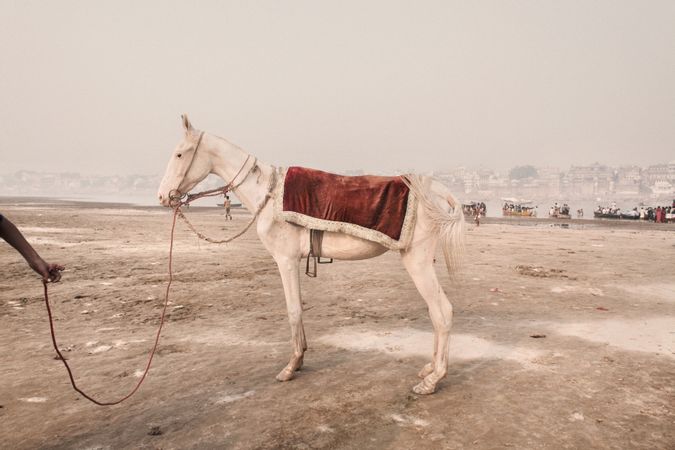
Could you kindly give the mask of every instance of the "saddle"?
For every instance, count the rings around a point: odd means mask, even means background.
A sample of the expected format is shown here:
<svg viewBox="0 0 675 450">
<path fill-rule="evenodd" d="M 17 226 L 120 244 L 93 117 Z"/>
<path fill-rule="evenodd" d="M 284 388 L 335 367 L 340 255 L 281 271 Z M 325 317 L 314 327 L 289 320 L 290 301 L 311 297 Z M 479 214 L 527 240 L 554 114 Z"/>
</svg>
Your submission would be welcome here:
<svg viewBox="0 0 675 450">
<path fill-rule="evenodd" d="M 340 232 L 378 243 L 392 250 L 406 249 L 410 241 L 414 224 L 417 199 L 415 195 L 411 195 L 409 187 L 402 177 L 364 176 L 345 176 L 328 173 L 323 171 L 299 167 L 291 167 L 282 172 L 279 188 L 283 190 L 275 196 L 275 215 L 281 219 L 314 230 Z"/>
</svg>

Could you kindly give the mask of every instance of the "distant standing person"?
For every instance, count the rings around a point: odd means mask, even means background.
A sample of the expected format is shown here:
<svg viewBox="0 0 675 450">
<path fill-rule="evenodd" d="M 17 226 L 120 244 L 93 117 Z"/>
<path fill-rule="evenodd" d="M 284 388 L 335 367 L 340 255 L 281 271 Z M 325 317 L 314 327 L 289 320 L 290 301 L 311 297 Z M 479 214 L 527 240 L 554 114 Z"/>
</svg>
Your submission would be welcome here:
<svg viewBox="0 0 675 450">
<path fill-rule="evenodd" d="M 226 215 L 226 220 L 232 220 L 231 209 L 231 201 L 228 195 L 226 195 L 224 200 L 224 204 Z"/>
<path fill-rule="evenodd" d="M 52 264 L 45 262 L 27 241 L 14 224 L 0 214 L 0 237 L 17 250 L 21 254 L 32 269 L 42 277 L 43 281 L 48 282 L 58 282 L 61 278 L 61 271 L 65 269 L 62 265 L 56 264 Z"/>
</svg>

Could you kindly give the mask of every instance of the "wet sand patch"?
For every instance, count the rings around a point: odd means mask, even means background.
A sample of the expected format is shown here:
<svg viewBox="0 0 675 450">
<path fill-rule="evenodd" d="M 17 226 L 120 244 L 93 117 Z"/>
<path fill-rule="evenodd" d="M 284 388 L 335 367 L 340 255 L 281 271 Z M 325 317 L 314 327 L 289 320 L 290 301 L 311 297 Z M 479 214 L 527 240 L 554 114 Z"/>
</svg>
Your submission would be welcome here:
<svg viewBox="0 0 675 450">
<path fill-rule="evenodd" d="M 403 356 L 419 356 L 431 359 L 433 346 L 433 333 L 409 328 L 402 328 L 397 330 L 385 331 L 380 331 L 349 329 L 343 329 L 333 334 L 325 335 L 319 338 L 320 342 L 340 348 L 359 351 L 378 351 L 398 357 Z M 527 365 L 535 358 L 542 353 L 538 350 L 499 344 L 468 334 L 451 334 L 450 341 L 450 360 L 493 359 L 503 359 L 512 360 Z"/>
<path fill-rule="evenodd" d="M 675 283 L 644 283 L 646 284 L 626 285 L 622 285 L 616 286 L 623 290 L 641 297 L 651 298 L 655 298 L 675 303 Z"/>
<path fill-rule="evenodd" d="M 603 343 L 626 350 L 653 353 L 669 357 L 675 359 L 675 317 L 658 317 L 632 320 L 612 319 L 573 323 L 548 323 L 549 328 L 559 334 L 577 337 L 591 341 Z"/>
</svg>

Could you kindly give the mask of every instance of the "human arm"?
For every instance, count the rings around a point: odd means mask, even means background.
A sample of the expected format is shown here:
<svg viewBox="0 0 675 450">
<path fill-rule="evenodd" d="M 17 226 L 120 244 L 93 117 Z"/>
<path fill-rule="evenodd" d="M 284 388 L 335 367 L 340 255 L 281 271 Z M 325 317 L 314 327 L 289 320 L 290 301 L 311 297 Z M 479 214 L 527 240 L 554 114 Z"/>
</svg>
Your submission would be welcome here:
<svg viewBox="0 0 675 450">
<path fill-rule="evenodd" d="M 58 264 L 50 264 L 44 261 L 28 242 L 14 224 L 5 217 L 0 214 L 0 237 L 17 250 L 24 258 L 31 268 L 43 278 L 43 281 L 58 282 L 61 277 L 60 271 L 64 270 L 64 267 Z"/>
</svg>

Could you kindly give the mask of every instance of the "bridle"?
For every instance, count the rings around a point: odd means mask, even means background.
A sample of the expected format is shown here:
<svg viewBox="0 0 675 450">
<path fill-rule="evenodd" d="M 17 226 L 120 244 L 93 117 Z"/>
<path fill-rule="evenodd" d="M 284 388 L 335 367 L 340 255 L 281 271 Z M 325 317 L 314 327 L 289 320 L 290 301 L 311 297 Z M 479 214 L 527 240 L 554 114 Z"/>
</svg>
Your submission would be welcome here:
<svg viewBox="0 0 675 450">
<path fill-rule="evenodd" d="M 247 173 L 237 184 L 234 183 L 252 156 L 248 155 L 242 166 L 229 183 L 222 187 L 189 195 L 181 193 L 176 189 L 173 197 L 170 191 L 170 201 L 176 200 L 177 204 L 171 205 L 174 209 L 170 238 L 168 266 L 168 280 L 163 307 L 157 332 L 155 336 L 154 344 L 150 352 L 146 366 L 141 377 L 131 391 L 122 398 L 112 401 L 100 401 L 87 394 L 77 386 L 74 375 L 66 359 L 62 354 L 57 343 L 49 299 L 47 282 L 43 280 L 44 295 L 53 346 L 58 358 L 62 361 L 67 371 L 73 389 L 93 403 L 100 406 L 107 406 L 116 405 L 128 399 L 136 393 L 145 379 L 150 369 L 155 354 L 157 350 L 162 329 L 165 322 L 166 313 L 169 300 L 169 294 L 173 278 L 173 255 L 174 235 L 177 217 L 181 217 L 195 234 L 201 239 L 214 243 L 228 243 L 241 236 L 247 231 L 256 220 L 272 195 L 273 188 L 276 184 L 276 171 L 271 172 L 267 192 L 263 200 L 257 208 L 250 221 L 237 233 L 229 238 L 218 240 L 210 238 L 196 230 L 181 210 L 181 206 L 185 205 L 198 198 L 223 194 L 240 186 L 257 166 L 256 157 L 253 164 Z M 183 180 L 189 171 L 204 134 L 201 132 L 191 160 L 183 176 Z"/>
<path fill-rule="evenodd" d="M 170 191 L 169 196 L 170 206 L 173 206 L 171 202 L 175 201 L 181 202 L 180 201 L 187 196 L 187 193 L 182 193 L 177 189 L 185 180 L 186 175 L 188 174 L 193 164 L 195 157 L 200 145 L 203 138 L 205 132 L 201 131 L 194 150 L 191 154 L 190 161 L 182 175 L 180 183 L 178 183 L 177 188 Z"/>
<path fill-rule="evenodd" d="M 213 189 L 199 192 L 194 194 L 182 193 L 178 188 L 173 189 L 169 192 L 169 206 L 175 209 L 188 204 L 196 199 L 206 197 L 224 195 L 240 186 L 246 180 L 248 176 L 257 166 L 257 158 L 254 158 L 254 162 L 245 176 L 239 182 L 235 184 L 235 182 L 246 166 L 251 157 L 250 153 L 240 168 L 229 183 L 223 186 Z M 178 185 L 179 188 L 184 181 L 191 168 L 205 132 L 203 130 L 200 134 L 188 165 L 183 174 L 181 181 Z"/>
</svg>

